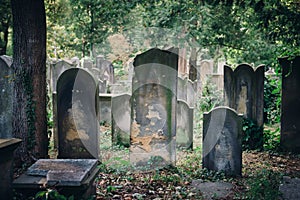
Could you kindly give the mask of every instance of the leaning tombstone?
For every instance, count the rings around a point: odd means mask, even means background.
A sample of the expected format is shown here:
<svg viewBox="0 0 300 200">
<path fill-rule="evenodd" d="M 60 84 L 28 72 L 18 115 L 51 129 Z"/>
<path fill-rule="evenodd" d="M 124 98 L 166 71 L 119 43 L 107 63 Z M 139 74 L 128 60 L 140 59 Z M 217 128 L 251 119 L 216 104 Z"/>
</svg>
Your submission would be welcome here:
<svg viewBox="0 0 300 200">
<path fill-rule="evenodd" d="M 212 110 L 208 113 L 204 113 L 203 120 L 203 161 L 202 159 L 203 168 L 219 172 L 223 172 L 227 175 L 234 176 L 241 175 L 242 169 L 242 140 L 241 142 L 242 134 L 242 115 L 238 115 L 235 110 L 227 107 L 217 107 Z"/>
<path fill-rule="evenodd" d="M 13 103 L 12 105 L 13 99 L 13 86 L 14 88 L 13 79 L 13 73 L 11 68 L 12 60 L 10 57 L 6 56 L 0 56 L 0 90 L 1 94 L 0 103 L 0 138 L 12 138 L 12 117 Z"/>
<path fill-rule="evenodd" d="M 59 77 L 57 85 L 57 108 L 58 152 L 58 158 L 98 158 L 99 152 L 99 147 L 98 137 L 99 133 L 98 114 L 98 86 L 91 74 L 84 70 L 79 68 L 73 68 L 66 71 Z"/>
<path fill-rule="evenodd" d="M 224 65 L 224 91 L 225 105 L 235 110 L 239 113 L 244 114 L 244 117 L 256 123 L 260 131 L 257 133 L 252 133 L 248 142 L 247 146 L 252 149 L 261 148 L 263 144 L 263 128 L 264 118 L 263 120 L 264 112 L 264 65 L 259 66 L 254 70 L 250 65 L 246 64 L 240 64 L 234 71 L 228 66 Z"/>
<path fill-rule="evenodd" d="M 178 148 L 181 149 L 193 149 L 193 108 L 189 107 L 190 106 L 186 102 L 182 100 L 178 100 L 177 103 L 177 109 L 176 107 L 177 112 L 176 121 L 177 119 L 176 136 L 176 143 Z"/>
<path fill-rule="evenodd" d="M 300 114 L 299 116 L 300 110 L 300 95 L 299 91 L 300 85 L 300 55 L 291 60 L 288 58 L 283 58 L 279 59 L 280 64 L 282 67 L 282 87 L 281 116 L 281 134 L 280 145 L 284 150 L 289 151 L 296 153 L 300 153 Z"/>
<path fill-rule="evenodd" d="M 130 145 L 130 127 L 131 107 L 130 102 L 131 96 L 128 94 L 123 94 L 119 95 L 113 95 L 112 98 L 112 139 L 113 145 L 119 145 L 127 147 L 131 146 Z"/>
<path fill-rule="evenodd" d="M 177 78 L 178 58 L 178 49 L 162 50 L 155 48 L 153 48 L 137 56 L 134 61 L 134 65 L 135 77 L 133 81 L 133 88 L 131 105 L 132 107 L 132 113 L 130 139 L 130 162 L 137 167 L 155 166 L 158 167 L 170 164 L 175 164 L 176 148 L 176 140 L 175 142 L 176 130 Z"/>
</svg>

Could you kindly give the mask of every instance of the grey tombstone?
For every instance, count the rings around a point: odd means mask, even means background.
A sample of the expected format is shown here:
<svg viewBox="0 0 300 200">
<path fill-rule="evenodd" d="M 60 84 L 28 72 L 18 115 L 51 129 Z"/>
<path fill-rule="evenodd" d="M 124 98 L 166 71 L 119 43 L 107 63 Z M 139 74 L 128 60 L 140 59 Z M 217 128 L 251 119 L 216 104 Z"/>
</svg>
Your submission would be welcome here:
<svg viewBox="0 0 300 200">
<path fill-rule="evenodd" d="M 50 65 L 51 67 L 51 80 L 52 92 L 56 92 L 56 86 L 58 78 L 63 72 L 71 68 L 72 68 L 76 67 L 71 63 L 64 60 L 60 60 L 60 61 L 54 63 Z"/>
<path fill-rule="evenodd" d="M 196 91 L 197 84 L 194 80 L 194 82 L 190 80 L 189 81 L 188 79 L 186 88 L 187 92 L 187 96 L 186 101 L 190 108 L 191 107 L 195 107 L 196 100 L 197 90 Z"/>
<path fill-rule="evenodd" d="M 176 143 L 175 139 L 176 133 L 176 119 L 177 87 L 178 49 L 162 50 L 155 48 L 153 48 L 137 56 L 134 61 L 134 65 L 135 77 L 133 81 L 133 88 L 131 105 L 132 105 L 130 141 L 130 160 L 133 165 L 140 166 L 163 166 L 169 164 L 175 164 L 176 150 Z"/>
<path fill-rule="evenodd" d="M 114 69 L 112 63 L 110 61 L 103 59 L 105 58 L 101 55 L 100 55 L 96 57 L 96 68 L 98 68 L 101 72 L 101 80 L 106 80 L 108 84 L 113 84 L 114 82 Z"/>
<path fill-rule="evenodd" d="M 98 158 L 99 154 L 99 144 L 98 139 L 99 135 L 98 112 L 98 85 L 90 73 L 83 69 L 77 68 L 67 69 L 59 78 L 57 85 L 57 113 L 58 147 L 58 158 L 72 158 L 76 159 L 81 158 Z"/>
<path fill-rule="evenodd" d="M 130 103 L 131 95 L 127 94 L 122 94 L 120 95 L 114 95 L 112 98 L 112 141 L 114 145 L 121 145 L 127 147 L 131 146 L 130 145 L 130 129 L 131 105 Z"/>
<path fill-rule="evenodd" d="M 84 58 L 83 61 L 83 68 L 90 69 L 94 68 L 93 67 L 93 61 L 89 58 Z"/>
<path fill-rule="evenodd" d="M 176 115 L 177 120 L 176 137 L 176 141 L 177 147 L 185 149 L 193 149 L 193 108 L 189 107 L 190 106 L 186 102 L 182 100 L 178 100 L 177 103 L 177 117 Z"/>
<path fill-rule="evenodd" d="M 241 175 L 242 169 L 242 145 L 241 141 L 242 135 L 242 115 L 238 115 L 235 110 L 227 107 L 217 107 L 208 113 L 204 113 L 203 120 L 203 168 L 220 172 L 223 172 L 227 175 L 233 175 L 231 176 Z"/>
<path fill-rule="evenodd" d="M 112 94 L 99 93 L 99 111 L 100 123 L 103 124 L 111 124 L 111 108 Z"/>
<path fill-rule="evenodd" d="M 187 98 L 187 81 L 188 79 L 186 78 L 184 79 L 180 77 L 178 77 L 177 88 L 177 99 L 185 100 L 186 102 Z"/>
<path fill-rule="evenodd" d="M 287 58 L 278 59 L 282 68 L 282 84 L 281 119 L 281 136 L 280 143 L 283 149 L 291 152 L 300 153 L 300 117 L 299 112 L 300 114 L 300 96 L 299 92 L 300 84 L 300 57 L 298 56 L 291 60 Z"/>
<path fill-rule="evenodd" d="M 264 104 L 264 65 L 259 66 L 254 70 L 250 65 L 246 64 L 240 64 L 234 71 L 228 66 L 224 65 L 224 87 L 225 105 L 235 109 L 238 113 L 242 113 L 247 118 L 255 122 L 259 127 L 263 128 Z M 250 137 L 249 144 L 250 148 L 256 146 L 259 139 L 259 138 Z M 260 134 L 263 138 L 263 134 L 262 130 Z"/>
<path fill-rule="evenodd" d="M 0 102 L 0 138 L 12 138 L 13 134 L 12 133 L 12 126 L 13 96 L 13 89 L 14 85 L 13 78 L 13 72 L 11 67 L 12 61 L 11 57 L 5 56 L 0 56 L 0 91 L 1 95 Z"/>
</svg>

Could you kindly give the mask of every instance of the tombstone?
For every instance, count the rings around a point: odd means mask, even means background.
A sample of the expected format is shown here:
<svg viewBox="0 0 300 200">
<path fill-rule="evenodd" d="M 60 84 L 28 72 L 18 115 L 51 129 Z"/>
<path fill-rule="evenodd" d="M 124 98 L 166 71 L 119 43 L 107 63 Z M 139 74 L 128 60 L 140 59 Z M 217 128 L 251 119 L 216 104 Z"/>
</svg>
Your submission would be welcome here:
<svg viewBox="0 0 300 200">
<path fill-rule="evenodd" d="M 200 75 L 200 77 L 198 77 L 198 81 L 200 78 L 200 82 L 202 83 L 203 86 L 205 84 L 209 75 L 213 74 L 213 61 L 211 60 L 203 60 L 202 62 L 201 60 L 200 66 L 198 70 Z"/>
<path fill-rule="evenodd" d="M 255 122 L 262 130 L 264 121 L 263 122 L 264 110 L 264 65 L 259 66 L 254 70 L 250 65 L 246 64 L 240 64 L 234 71 L 228 66 L 224 65 L 224 87 L 225 105 L 235 109 L 238 113 L 242 113 L 247 118 Z M 263 131 L 260 132 L 261 138 L 256 138 L 252 137 L 248 140 L 250 148 L 256 147 L 263 144 L 258 144 L 263 136 Z"/>
<path fill-rule="evenodd" d="M 219 58 L 218 61 L 217 66 L 217 70 L 216 74 L 223 75 L 224 73 L 224 66 L 226 63 L 226 62 L 225 58 Z"/>
<path fill-rule="evenodd" d="M 99 152 L 99 145 L 98 138 L 99 134 L 98 113 L 98 86 L 92 75 L 83 69 L 77 68 L 67 69 L 59 78 L 57 85 L 57 113 L 58 147 L 58 158 L 70 158 L 74 159 L 83 158 L 98 158 Z"/>
<path fill-rule="evenodd" d="M 94 68 L 93 67 L 93 61 L 89 58 L 84 58 L 83 61 L 83 68 L 90 69 Z"/>
<path fill-rule="evenodd" d="M 162 50 L 155 48 L 153 48 L 137 56 L 134 61 L 134 65 L 135 77 L 133 81 L 133 88 L 131 105 L 132 107 L 132 113 L 130 139 L 130 162 L 138 167 L 146 166 L 157 167 L 169 164 L 175 164 L 176 148 L 175 135 L 176 137 L 176 123 L 177 83 L 178 49 Z"/>
<path fill-rule="evenodd" d="M 5 56 L 0 56 L 0 91 L 1 95 L 0 102 L 0 138 L 12 138 L 13 134 L 12 133 L 12 127 L 13 99 L 13 89 L 14 85 L 13 78 L 13 72 L 11 67 L 12 61 L 11 57 Z"/>
<path fill-rule="evenodd" d="M 204 113 L 203 120 L 203 158 L 202 162 L 203 164 L 203 168 L 220 172 L 223 172 L 227 175 L 235 176 L 237 175 L 241 175 L 242 169 L 242 115 L 238 115 L 235 110 L 227 107 L 217 107 L 212 110 L 208 113 Z"/>
<path fill-rule="evenodd" d="M 300 153 L 300 114 L 299 116 L 300 110 L 300 96 L 299 92 L 300 84 L 300 57 L 298 56 L 291 60 L 288 58 L 283 58 L 279 59 L 280 64 L 282 67 L 282 90 L 281 113 L 281 135 L 280 144 L 283 149 L 287 151 L 295 152 L 296 153 Z"/>
<path fill-rule="evenodd" d="M 103 124 L 111 124 L 111 106 L 112 94 L 106 94 L 100 93 L 99 96 L 99 111 L 100 123 Z"/>
<path fill-rule="evenodd" d="M 101 55 L 100 55 L 96 57 L 96 68 L 98 68 L 101 72 L 101 76 L 102 74 L 101 80 L 107 80 L 108 84 L 110 84 L 114 83 L 114 69 L 112 63 L 109 61 L 105 60 L 103 56 Z"/>
<path fill-rule="evenodd" d="M 0 176 L 0 195 L 3 199 L 3 197 L 7 199 L 13 199 L 13 189 L 12 184 L 13 180 L 14 168 L 13 170 L 14 151 L 21 142 L 21 140 L 16 138 L 8 138 L 6 139 L 0 139 L 0 169 L 1 167 Z"/>
<path fill-rule="evenodd" d="M 111 84 L 110 85 L 110 93 L 115 94 L 125 94 L 123 93 L 131 94 L 132 90 L 132 82 L 130 81 L 118 81 L 117 83 Z"/>
<path fill-rule="evenodd" d="M 188 79 L 186 78 L 184 79 L 180 77 L 178 77 L 177 88 L 177 99 L 184 100 L 186 101 L 187 99 L 187 83 Z"/>
<path fill-rule="evenodd" d="M 187 96 L 186 100 L 188 105 L 190 106 L 188 107 L 195 107 L 197 94 L 196 95 L 196 90 L 197 84 L 194 80 L 194 82 L 190 80 L 189 81 L 188 79 L 186 88 L 187 92 Z"/>
<path fill-rule="evenodd" d="M 98 79 L 99 83 L 99 93 L 107 93 L 107 81 L 106 80 L 102 80 Z"/>
<path fill-rule="evenodd" d="M 90 199 L 96 195 L 96 187 L 95 180 L 99 173 L 100 169 L 98 166 L 100 162 L 96 159 L 38 159 L 33 165 L 28 168 L 26 172 L 14 180 L 13 186 L 17 193 L 24 199 L 28 199 L 35 195 L 39 192 L 44 191 L 55 188 L 62 195 L 68 197 L 72 196 L 72 199 Z"/>
<path fill-rule="evenodd" d="M 211 81 L 216 87 L 217 90 L 223 91 L 224 89 L 224 75 L 222 74 L 212 74 L 211 77 L 212 75 Z"/>
<path fill-rule="evenodd" d="M 55 93 L 56 93 L 56 88 L 58 77 L 65 71 L 71 68 L 72 68 L 76 67 L 71 63 L 64 60 L 61 60 L 57 62 L 52 64 L 51 67 L 51 80 L 52 92 Z"/>
<path fill-rule="evenodd" d="M 130 98 L 131 100 L 131 95 L 127 94 L 123 94 L 119 95 L 113 95 L 112 98 L 112 141 L 114 145 L 121 145 L 127 147 L 131 146 L 130 145 L 130 125 L 131 109 Z"/>
<path fill-rule="evenodd" d="M 193 149 L 193 108 L 189 107 L 190 106 L 186 102 L 182 100 L 178 100 L 177 103 L 177 121 L 176 125 L 177 123 L 176 141 L 177 147 L 185 149 Z"/>
</svg>

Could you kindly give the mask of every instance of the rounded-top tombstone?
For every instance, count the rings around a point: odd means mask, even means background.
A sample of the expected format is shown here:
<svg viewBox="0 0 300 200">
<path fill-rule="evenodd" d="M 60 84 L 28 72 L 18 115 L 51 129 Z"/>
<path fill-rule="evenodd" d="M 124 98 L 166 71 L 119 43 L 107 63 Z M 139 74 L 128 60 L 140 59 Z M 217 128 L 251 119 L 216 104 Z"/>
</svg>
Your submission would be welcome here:
<svg viewBox="0 0 300 200">
<path fill-rule="evenodd" d="M 57 85 L 57 102 L 58 148 L 58 158 L 98 158 L 99 152 L 99 145 L 98 138 L 99 132 L 98 117 L 98 86 L 92 75 L 83 69 L 77 68 L 67 69 L 59 78 Z"/>
</svg>

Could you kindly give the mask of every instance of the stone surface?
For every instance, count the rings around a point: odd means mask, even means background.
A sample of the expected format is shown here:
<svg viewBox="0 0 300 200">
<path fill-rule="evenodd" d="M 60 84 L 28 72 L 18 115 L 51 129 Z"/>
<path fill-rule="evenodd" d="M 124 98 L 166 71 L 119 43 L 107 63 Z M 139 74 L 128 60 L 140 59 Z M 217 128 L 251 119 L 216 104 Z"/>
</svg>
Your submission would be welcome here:
<svg viewBox="0 0 300 200">
<path fill-rule="evenodd" d="M 229 193 L 232 193 L 233 186 L 231 183 L 223 182 L 204 182 L 201 180 L 193 180 L 191 184 L 191 186 L 201 191 L 202 195 L 202 196 L 205 200 L 220 199 L 227 199 L 225 198 L 231 194 Z"/>
<path fill-rule="evenodd" d="M 33 196 L 39 192 L 45 190 L 54 188 L 58 190 L 60 194 L 68 197 L 72 195 L 75 199 L 90 199 L 96 195 L 96 186 L 94 181 L 97 176 L 99 172 L 98 164 L 98 160 L 94 159 L 43 159 L 39 160 L 29 168 L 30 173 L 32 173 L 35 175 L 29 175 L 28 172 L 23 174 L 13 181 L 13 185 L 14 189 L 25 199 Z"/>
<path fill-rule="evenodd" d="M 60 61 L 53 63 L 49 66 L 51 66 L 51 83 L 52 81 L 51 87 L 52 85 L 51 90 L 52 92 L 56 92 L 56 89 L 57 81 L 60 75 L 65 71 L 71 68 L 72 68 L 76 67 L 71 63 L 64 60 L 60 60 Z"/>
<path fill-rule="evenodd" d="M 235 109 L 238 113 L 242 113 L 247 118 L 255 122 L 259 127 L 263 128 L 264 118 L 264 65 L 259 66 L 254 70 L 250 65 L 246 64 L 240 64 L 234 71 L 228 66 L 224 65 L 224 95 L 225 105 Z M 249 140 L 249 144 L 250 146 L 254 145 L 258 142 L 256 137 L 251 137 Z M 262 130 L 260 134 L 263 138 L 263 134 Z"/>
<path fill-rule="evenodd" d="M 52 185 L 63 186 L 77 186 L 81 185 L 82 181 L 89 176 L 89 173 L 98 165 L 98 160 L 94 159 L 40 159 L 30 167 L 28 169 L 26 174 L 32 176 L 41 176 L 46 177 L 48 186 Z"/>
<path fill-rule="evenodd" d="M 131 95 L 127 94 L 124 94 L 120 95 L 114 95 L 112 98 L 112 140 L 114 145 L 122 145 L 128 147 L 130 146 L 130 129 L 131 109 L 131 105 L 130 103 Z"/>
<path fill-rule="evenodd" d="M 114 69 L 112 63 L 109 61 L 104 59 L 104 56 L 100 55 L 99 54 L 96 58 L 96 68 L 98 68 L 101 72 L 101 80 L 106 80 L 108 84 L 113 84 L 114 82 Z"/>
<path fill-rule="evenodd" d="M 83 61 L 83 67 L 88 69 L 92 69 L 93 67 L 93 61 L 89 58 L 84 58 Z"/>
<path fill-rule="evenodd" d="M 99 143 L 98 139 L 99 135 L 98 112 L 98 86 L 95 80 L 88 72 L 83 69 L 77 68 L 73 68 L 64 72 L 59 78 L 57 85 L 57 110 L 58 154 L 58 158 L 98 158 L 99 154 Z"/>
<path fill-rule="evenodd" d="M 282 85 L 281 118 L 281 139 L 280 143 L 284 150 L 300 153 L 300 114 L 299 116 L 300 110 L 300 95 L 299 91 L 300 85 L 300 55 L 291 61 L 287 58 L 280 59 L 279 61 L 282 67 Z"/>
<path fill-rule="evenodd" d="M 221 171 L 228 175 L 241 175 L 242 169 L 242 146 L 241 142 L 242 132 L 242 117 L 237 114 L 234 110 L 227 107 L 217 107 L 208 113 L 204 113 L 203 120 L 203 167 L 212 170 L 221 172 Z"/>
<path fill-rule="evenodd" d="M 300 179 L 298 178 L 292 178 L 287 176 L 283 176 L 283 178 L 282 182 L 279 187 L 279 190 L 281 194 L 280 196 L 282 200 L 299 200 L 300 198 Z"/>
<path fill-rule="evenodd" d="M 177 118 L 176 141 L 177 147 L 187 149 L 193 149 L 193 108 L 190 108 L 186 101 L 178 100 L 177 103 Z"/>
<path fill-rule="evenodd" d="M 161 50 L 154 48 L 137 56 L 134 61 L 134 65 L 135 77 L 133 81 L 132 106 L 131 132 L 130 135 L 131 140 L 130 155 L 130 160 L 132 164 L 140 166 L 148 165 L 150 163 L 156 166 L 162 166 L 175 163 L 176 145 L 175 137 L 176 133 L 176 119 L 177 87 L 178 49 Z"/>
<path fill-rule="evenodd" d="M 100 123 L 106 123 L 111 124 L 111 109 L 112 105 L 111 104 L 112 98 L 112 94 L 105 94 L 101 93 L 100 95 L 99 93 L 99 115 Z"/>
<path fill-rule="evenodd" d="M 14 151 L 21 142 L 21 139 L 11 138 L 9 139 L 0 139 L 0 170 L 1 168 L 0 175 L 0 197 L 4 197 L 7 199 L 12 199 L 13 189 L 12 191 L 13 171 L 13 153 Z"/>
<path fill-rule="evenodd" d="M 0 56 L 0 92 L 1 96 L 0 101 L 0 138 L 11 138 L 12 136 L 12 124 L 13 98 L 13 87 L 14 87 L 12 74 L 13 74 L 11 67 L 12 60 L 10 57 L 6 56 Z"/>
</svg>

